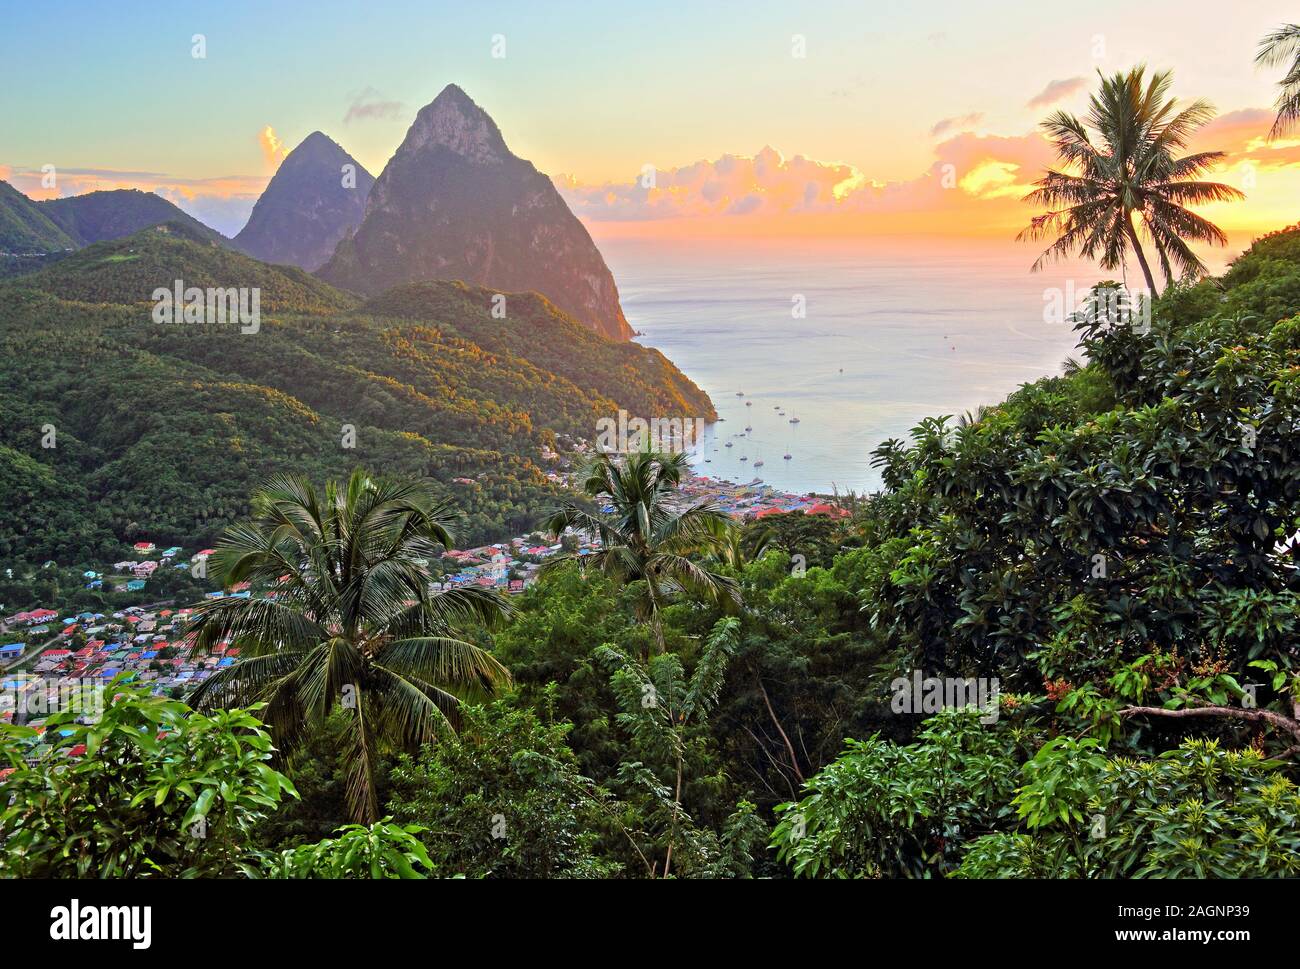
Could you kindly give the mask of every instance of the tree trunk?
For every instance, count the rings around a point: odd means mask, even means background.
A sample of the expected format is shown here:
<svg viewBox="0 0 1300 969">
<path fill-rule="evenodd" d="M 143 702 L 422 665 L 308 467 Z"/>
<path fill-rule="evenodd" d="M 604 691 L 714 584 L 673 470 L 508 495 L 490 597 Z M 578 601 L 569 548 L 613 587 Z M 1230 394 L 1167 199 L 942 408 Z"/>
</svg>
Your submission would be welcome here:
<svg viewBox="0 0 1300 969">
<path fill-rule="evenodd" d="M 681 798 L 683 778 L 683 755 L 679 747 L 677 762 L 674 814 L 670 836 L 666 854 L 663 877 L 669 877 L 676 837 L 678 817 L 681 809 Z"/>
<path fill-rule="evenodd" d="M 1133 222 L 1131 209 L 1126 215 L 1126 224 L 1128 239 L 1134 250 L 1152 298 L 1158 295 L 1157 289 L 1153 275 L 1147 261 Z"/>
</svg>

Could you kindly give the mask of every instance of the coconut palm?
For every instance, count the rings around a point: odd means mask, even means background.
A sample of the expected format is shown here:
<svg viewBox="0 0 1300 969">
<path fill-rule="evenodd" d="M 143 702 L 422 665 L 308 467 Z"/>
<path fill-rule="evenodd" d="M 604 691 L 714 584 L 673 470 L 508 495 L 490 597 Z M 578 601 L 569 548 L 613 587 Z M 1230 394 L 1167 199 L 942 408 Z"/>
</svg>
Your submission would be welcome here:
<svg viewBox="0 0 1300 969">
<path fill-rule="evenodd" d="M 1134 220 L 1139 218 L 1168 285 L 1174 281 L 1174 266 L 1182 277 L 1204 276 L 1206 268 L 1189 246 L 1189 241 L 1226 245 L 1226 235 L 1216 226 L 1185 206 L 1243 198 L 1242 193 L 1224 184 L 1197 179 L 1225 157 L 1215 150 L 1176 157 L 1185 148 L 1191 135 L 1213 117 L 1212 105 L 1201 99 L 1181 108 L 1169 95 L 1172 73 L 1159 71 L 1147 78 L 1144 65 L 1102 79 L 1100 91 L 1092 96 L 1086 121 L 1060 110 L 1041 123 L 1064 164 L 1062 171 L 1049 170 L 1024 201 L 1047 208 L 1017 238 L 1034 240 L 1054 236 L 1055 240 L 1033 265 L 1035 272 L 1051 261 L 1077 253 L 1110 270 L 1124 267 L 1129 251 L 1135 256 L 1152 295 L 1158 290 Z"/>
<path fill-rule="evenodd" d="M 692 554 L 707 549 L 726 529 L 729 520 L 710 498 L 684 503 L 677 491 L 689 467 L 685 454 L 665 454 L 645 450 L 617 457 L 602 453 L 582 471 L 580 490 L 600 504 L 611 507 L 607 512 L 591 512 L 575 501 L 567 501 L 547 518 L 546 527 L 557 536 L 569 528 L 597 537 L 602 548 L 591 554 L 558 556 L 543 566 L 546 571 L 576 563 L 582 568 L 597 569 L 621 584 L 638 583 L 637 613 L 651 624 L 660 653 L 665 647 L 660 610 L 683 594 L 693 594 L 712 602 L 740 602 L 736 580 L 712 571 L 690 558 Z"/>
<path fill-rule="evenodd" d="M 735 570 L 741 570 L 747 565 L 760 559 L 773 547 L 771 530 L 765 528 L 748 530 L 734 524 L 729 524 L 722 533 L 710 543 L 710 558 Z"/>
<path fill-rule="evenodd" d="M 337 709 L 345 712 L 341 755 L 346 768 L 348 807 L 355 820 L 370 823 L 379 814 L 372 767 L 382 749 L 412 749 L 454 725 L 460 697 L 493 693 L 510 675 L 490 654 L 454 635 L 465 624 L 498 620 L 508 607 L 490 590 L 468 588 L 434 591 L 428 564 L 451 544 L 452 509 L 423 481 L 375 481 L 358 470 L 342 487 L 331 482 L 322 497 L 310 483 L 296 476 L 278 475 L 254 496 L 252 519 L 229 527 L 209 560 L 210 574 L 227 585 L 249 581 L 254 589 L 249 597 L 226 596 L 197 606 L 189 627 L 200 648 L 227 641 L 241 652 L 236 662 L 205 680 L 190 701 L 200 708 L 266 702 L 263 715 L 283 756 L 290 757 Z"/>
<path fill-rule="evenodd" d="M 1272 67 L 1286 64 L 1286 75 L 1278 82 L 1281 89 L 1277 101 L 1277 116 L 1270 132 L 1270 138 L 1280 137 L 1300 119 L 1300 24 L 1285 24 L 1263 38 L 1256 56 L 1256 63 L 1261 66 Z"/>
</svg>

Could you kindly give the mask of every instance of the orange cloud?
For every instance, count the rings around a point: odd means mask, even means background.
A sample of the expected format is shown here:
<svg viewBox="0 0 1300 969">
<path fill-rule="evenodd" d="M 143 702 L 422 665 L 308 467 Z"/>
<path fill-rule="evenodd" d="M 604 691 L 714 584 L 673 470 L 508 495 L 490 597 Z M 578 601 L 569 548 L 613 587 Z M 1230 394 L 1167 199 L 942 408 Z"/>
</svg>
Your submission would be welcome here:
<svg viewBox="0 0 1300 969">
<path fill-rule="evenodd" d="M 568 176 L 558 176 L 554 182 L 578 215 L 597 220 L 648 220 L 685 217 L 770 215 L 778 213 L 823 211 L 832 207 L 866 183 L 863 174 L 845 163 L 816 161 L 802 156 L 786 159 L 772 147 L 765 147 L 753 156 L 725 155 L 713 162 L 702 161 L 676 168 L 658 169 L 648 166 L 629 182 L 585 185 Z"/>
<path fill-rule="evenodd" d="M 725 235 L 740 232 L 812 234 L 868 234 L 878 232 L 934 232 L 964 235 L 1013 234 L 1029 220 L 1028 210 L 1019 200 L 1052 158 L 1050 145 L 1036 134 L 1006 137 L 962 133 L 935 146 L 936 161 L 915 179 L 887 182 L 875 180 L 852 165 L 797 156 L 787 159 L 769 146 L 753 156 L 730 155 L 677 168 L 648 170 L 629 182 L 586 185 L 564 175 L 554 180 L 577 215 L 610 235 L 681 233 L 684 227 Z"/>
<path fill-rule="evenodd" d="M 277 167 L 290 150 L 288 146 L 279 138 L 272 126 L 268 124 L 259 132 L 258 138 L 261 149 L 268 164 L 273 167 Z"/>
<path fill-rule="evenodd" d="M 1054 80 L 1048 83 L 1044 89 L 1028 101 L 1026 107 L 1033 109 L 1039 109 L 1047 107 L 1067 98 L 1088 86 L 1088 79 L 1084 77 L 1075 77 L 1066 79 Z"/>
<path fill-rule="evenodd" d="M 977 127 L 984 120 L 984 114 L 979 111 L 965 115 L 945 118 L 936 123 L 931 129 L 930 134 L 936 136 L 952 133 L 967 128 Z"/>
<path fill-rule="evenodd" d="M 673 236 L 783 236 L 903 234 L 1012 238 L 1035 213 L 1023 200 L 1046 169 L 1060 165 L 1049 142 L 1037 132 L 1007 136 L 965 131 L 935 144 L 933 162 L 914 179 L 880 180 L 848 163 L 819 161 L 798 155 L 788 159 L 769 147 L 752 156 L 730 155 L 677 168 L 651 169 L 652 178 L 590 185 L 562 176 L 555 183 L 578 216 L 600 237 Z M 1267 141 L 1274 113 L 1263 108 L 1225 113 L 1198 132 L 1188 151 L 1220 150 L 1226 153 L 1225 163 L 1206 177 L 1233 185 L 1246 194 L 1246 201 L 1203 206 L 1197 210 L 1235 237 L 1245 237 L 1300 221 L 1300 139 Z M 1068 83 L 1054 81 L 1039 97 L 1062 95 Z"/>
</svg>

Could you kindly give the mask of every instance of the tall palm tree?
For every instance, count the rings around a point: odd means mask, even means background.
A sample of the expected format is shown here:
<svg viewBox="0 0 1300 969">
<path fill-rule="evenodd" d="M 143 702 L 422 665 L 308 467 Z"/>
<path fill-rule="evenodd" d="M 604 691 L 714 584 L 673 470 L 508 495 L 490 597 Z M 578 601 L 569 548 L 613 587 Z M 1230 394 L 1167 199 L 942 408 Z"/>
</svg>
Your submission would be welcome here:
<svg viewBox="0 0 1300 969">
<path fill-rule="evenodd" d="M 729 520 L 710 498 L 684 503 L 677 491 L 689 466 L 685 454 L 664 454 L 645 450 L 617 457 L 602 453 L 583 470 L 581 490 L 601 504 L 611 506 L 611 511 L 593 513 L 570 499 L 549 516 L 544 527 L 557 536 L 569 528 L 598 537 L 601 549 L 588 556 L 570 555 L 556 557 L 544 566 L 545 571 L 575 563 L 581 567 L 599 570 L 621 584 L 642 583 L 637 612 L 651 624 L 659 652 L 665 649 L 661 609 L 682 594 L 694 594 L 713 602 L 740 602 L 736 580 L 712 571 L 689 557 L 706 548 L 724 532 Z"/>
<path fill-rule="evenodd" d="M 1244 198 L 1241 192 L 1225 184 L 1196 180 L 1225 157 L 1223 152 L 1200 152 L 1176 158 L 1194 132 L 1213 117 L 1212 105 L 1200 99 L 1181 109 L 1169 95 L 1172 72 L 1156 72 L 1148 79 L 1143 65 L 1101 80 L 1101 88 L 1091 99 L 1086 122 L 1066 112 L 1057 112 L 1041 123 L 1064 164 L 1063 171 L 1049 170 L 1024 201 L 1049 209 L 1034 218 L 1017 239 L 1057 238 L 1032 266 L 1036 272 L 1049 261 L 1077 253 L 1111 270 L 1123 267 L 1130 249 L 1136 258 L 1151 294 L 1157 294 L 1155 280 L 1134 221 L 1136 215 L 1154 249 L 1167 284 L 1174 282 L 1174 264 L 1183 278 L 1204 275 L 1207 269 L 1188 245 L 1188 241 L 1225 245 L 1228 239 L 1219 228 L 1185 206 Z"/>
<path fill-rule="evenodd" d="M 330 482 L 322 497 L 310 483 L 296 476 L 275 476 L 254 498 L 252 519 L 229 527 L 209 560 L 210 574 L 227 585 L 248 581 L 255 590 L 249 598 L 227 596 L 198 605 L 189 626 L 201 648 L 228 641 L 240 650 L 238 661 L 205 680 L 190 700 L 200 708 L 267 702 L 263 715 L 286 758 L 338 708 L 347 712 L 342 755 L 346 767 L 349 810 L 356 821 L 372 822 L 379 814 L 372 765 L 381 749 L 412 749 L 455 724 L 460 695 L 486 695 L 510 680 L 507 670 L 488 653 L 453 635 L 463 624 L 494 621 L 506 614 L 505 602 L 487 589 L 433 590 L 428 563 L 451 545 L 452 509 L 423 481 L 375 481 L 358 470 L 342 487 Z"/>
<path fill-rule="evenodd" d="M 1300 119 L 1300 24 L 1284 24 L 1261 40 L 1255 63 L 1261 66 L 1272 68 L 1287 63 L 1287 72 L 1278 83 L 1281 88 L 1277 101 L 1277 116 L 1270 132 L 1270 139 L 1281 136 Z"/>
</svg>

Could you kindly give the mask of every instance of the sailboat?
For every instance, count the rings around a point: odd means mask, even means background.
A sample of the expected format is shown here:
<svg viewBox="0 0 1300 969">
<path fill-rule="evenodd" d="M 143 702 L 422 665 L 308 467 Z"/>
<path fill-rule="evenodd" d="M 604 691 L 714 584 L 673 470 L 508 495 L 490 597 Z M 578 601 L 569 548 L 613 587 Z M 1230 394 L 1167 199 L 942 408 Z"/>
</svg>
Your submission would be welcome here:
<svg viewBox="0 0 1300 969">
<path fill-rule="evenodd" d="M 790 418 L 789 423 L 792 424 L 796 424 L 800 423 L 800 419 L 796 416 Z"/>
</svg>

